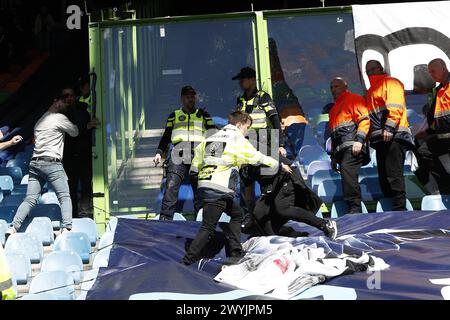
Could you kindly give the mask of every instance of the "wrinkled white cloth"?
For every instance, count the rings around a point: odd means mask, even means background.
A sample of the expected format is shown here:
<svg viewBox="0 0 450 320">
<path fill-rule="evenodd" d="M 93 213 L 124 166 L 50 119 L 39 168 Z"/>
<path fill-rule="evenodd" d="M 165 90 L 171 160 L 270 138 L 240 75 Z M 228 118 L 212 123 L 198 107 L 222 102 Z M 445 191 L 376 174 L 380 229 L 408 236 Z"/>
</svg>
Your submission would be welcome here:
<svg viewBox="0 0 450 320">
<path fill-rule="evenodd" d="M 290 242 L 274 243 L 270 242 L 271 237 L 254 237 L 243 244 L 243 248 L 247 253 L 238 265 L 223 266 L 222 270 L 214 279 L 219 282 L 225 283 L 261 295 L 267 295 L 275 298 L 288 299 L 317 284 L 323 282 L 328 278 L 335 277 L 347 273 L 367 270 L 371 271 L 384 270 L 390 267 L 382 259 L 371 256 L 365 253 L 358 257 L 351 256 L 343 254 L 338 257 L 328 258 L 323 248 L 312 245 L 307 246 L 303 244 L 294 247 Z"/>
</svg>

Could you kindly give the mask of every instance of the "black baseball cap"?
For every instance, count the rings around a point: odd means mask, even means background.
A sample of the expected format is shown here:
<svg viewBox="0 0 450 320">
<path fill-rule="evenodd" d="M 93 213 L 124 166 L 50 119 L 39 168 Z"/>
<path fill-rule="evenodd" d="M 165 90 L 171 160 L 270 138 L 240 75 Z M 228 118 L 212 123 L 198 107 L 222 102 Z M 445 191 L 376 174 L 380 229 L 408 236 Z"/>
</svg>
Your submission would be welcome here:
<svg viewBox="0 0 450 320">
<path fill-rule="evenodd" d="M 256 78 L 256 72 L 253 68 L 247 67 L 243 67 L 238 74 L 231 79 L 233 80 L 249 78 Z"/>
<path fill-rule="evenodd" d="M 181 95 L 183 95 L 181 96 L 191 94 L 196 95 L 196 92 L 192 86 L 184 86 L 181 91 Z"/>
</svg>

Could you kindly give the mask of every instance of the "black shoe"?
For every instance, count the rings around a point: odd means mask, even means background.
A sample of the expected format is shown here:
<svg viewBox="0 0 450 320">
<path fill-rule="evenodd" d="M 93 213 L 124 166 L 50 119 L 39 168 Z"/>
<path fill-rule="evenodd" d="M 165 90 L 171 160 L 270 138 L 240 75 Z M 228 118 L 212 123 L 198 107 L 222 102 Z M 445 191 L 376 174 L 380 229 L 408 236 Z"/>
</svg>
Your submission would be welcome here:
<svg viewBox="0 0 450 320">
<path fill-rule="evenodd" d="M 241 251 L 242 252 L 237 253 L 233 253 L 231 257 L 226 260 L 223 264 L 226 265 L 234 265 L 239 264 L 239 263 L 245 255 L 245 253 Z"/>
<path fill-rule="evenodd" d="M 252 215 L 247 215 L 242 222 L 241 225 L 242 232 L 246 233 L 246 231 L 248 231 L 253 228 L 256 224 L 255 220 L 250 216 Z"/>
<path fill-rule="evenodd" d="M 331 240 L 335 240 L 335 239 L 337 235 L 337 226 L 336 222 L 332 220 L 328 220 L 325 224 L 323 232 L 324 232 L 326 236 L 330 238 Z"/>
<path fill-rule="evenodd" d="M 166 215 L 160 215 L 159 220 L 162 221 L 172 221 L 173 219 L 174 218 Z"/>
</svg>

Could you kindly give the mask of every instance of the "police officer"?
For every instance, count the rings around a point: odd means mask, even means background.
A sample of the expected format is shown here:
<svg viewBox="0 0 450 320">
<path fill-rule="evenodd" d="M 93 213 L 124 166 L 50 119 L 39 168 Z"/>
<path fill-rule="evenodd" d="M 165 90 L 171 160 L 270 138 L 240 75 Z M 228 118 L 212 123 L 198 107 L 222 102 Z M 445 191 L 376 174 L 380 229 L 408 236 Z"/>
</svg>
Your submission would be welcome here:
<svg viewBox="0 0 450 320">
<path fill-rule="evenodd" d="M 89 77 L 85 76 L 87 77 L 80 77 L 78 81 L 80 93 L 80 95 L 78 99 L 79 102 L 84 103 L 88 106 L 87 109 L 90 114 L 92 114 L 92 99 L 90 87 L 90 82 Z"/>
<path fill-rule="evenodd" d="M 245 112 L 249 114 L 252 120 L 252 124 L 249 130 L 256 132 L 257 136 L 256 142 L 259 146 L 259 150 L 265 147 L 267 151 L 271 150 L 271 139 L 270 130 L 267 134 L 266 146 L 264 146 L 263 135 L 263 129 L 274 129 L 279 131 L 279 138 L 283 137 L 279 115 L 269 94 L 262 90 L 258 90 L 256 84 L 256 74 L 255 70 L 249 67 L 243 67 L 240 71 L 232 80 L 239 80 L 240 87 L 244 92 L 237 100 L 237 110 Z M 252 223 L 251 214 L 255 204 L 254 181 L 253 176 L 258 175 L 259 168 L 252 166 L 247 166 L 244 171 L 241 171 L 241 195 L 245 200 L 247 207 L 247 211 L 243 223 L 244 228 L 249 227 Z M 286 151 L 284 147 L 284 139 L 279 139 L 278 146 L 278 151 L 281 155 L 286 156 Z"/>
<path fill-rule="evenodd" d="M 189 172 L 195 146 L 199 143 L 204 140 L 204 135 L 207 130 L 216 128 L 212 119 L 208 113 L 202 109 L 195 107 L 196 97 L 196 91 L 190 86 L 184 86 L 181 91 L 181 101 L 183 106 L 169 115 L 164 133 L 159 143 L 154 161 L 155 165 L 159 164 L 162 160 L 162 154 L 165 153 L 170 143 L 174 146 L 173 147 L 169 160 L 167 171 L 165 193 L 162 201 L 160 215 L 160 220 L 172 220 L 178 198 L 178 193 L 181 185 L 185 177 Z M 199 209 L 196 199 L 197 177 L 191 177 L 190 181 L 194 192 L 194 207 L 197 212 Z"/>
</svg>

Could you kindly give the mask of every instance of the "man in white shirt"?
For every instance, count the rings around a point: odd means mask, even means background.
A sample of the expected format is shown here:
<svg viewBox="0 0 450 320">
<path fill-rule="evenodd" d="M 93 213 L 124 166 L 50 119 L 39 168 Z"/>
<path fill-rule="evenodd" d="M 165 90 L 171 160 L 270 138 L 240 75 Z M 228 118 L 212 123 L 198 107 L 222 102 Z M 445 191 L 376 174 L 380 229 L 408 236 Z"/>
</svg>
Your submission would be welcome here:
<svg viewBox="0 0 450 320">
<path fill-rule="evenodd" d="M 67 105 L 62 99 L 56 99 L 49 109 L 38 121 L 34 128 L 35 144 L 32 159 L 29 166 L 29 178 L 26 197 L 18 209 L 11 226 L 6 233 L 6 237 L 18 231 L 25 219 L 37 202 L 42 188 L 46 182 L 52 185 L 60 203 L 62 216 L 62 223 L 63 231 L 70 231 L 72 226 L 72 206 L 67 179 L 62 163 L 65 133 L 73 137 L 77 136 L 79 132 L 78 127 L 71 122 L 63 113 L 66 111 Z"/>
</svg>

